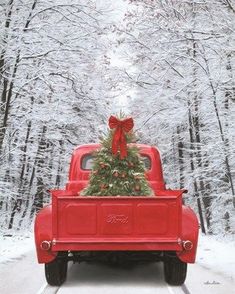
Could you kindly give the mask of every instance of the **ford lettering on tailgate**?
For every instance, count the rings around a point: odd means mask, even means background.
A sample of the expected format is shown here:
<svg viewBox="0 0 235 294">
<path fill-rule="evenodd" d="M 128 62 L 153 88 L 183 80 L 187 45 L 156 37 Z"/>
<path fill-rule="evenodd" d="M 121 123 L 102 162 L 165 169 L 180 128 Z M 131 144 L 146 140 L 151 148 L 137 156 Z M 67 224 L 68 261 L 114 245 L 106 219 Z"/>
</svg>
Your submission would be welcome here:
<svg viewBox="0 0 235 294">
<path fill-rule="evenodd" d="M 108 223 L 117 224 L 124 224 L 128 223 L 128 216 L 127 216 L 123 214 L 109 214 L 106 219 L 107 224 Z"/>
</svg>

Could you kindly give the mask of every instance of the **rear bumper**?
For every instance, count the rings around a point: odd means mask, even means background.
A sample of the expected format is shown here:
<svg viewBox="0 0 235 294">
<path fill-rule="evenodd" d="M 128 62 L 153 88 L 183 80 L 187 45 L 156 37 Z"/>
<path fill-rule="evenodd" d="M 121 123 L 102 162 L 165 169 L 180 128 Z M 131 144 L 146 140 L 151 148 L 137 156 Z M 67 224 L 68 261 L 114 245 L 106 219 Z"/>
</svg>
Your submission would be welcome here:
<svg viewBox="0 0 235 294">
<path fill-rule="evenodd" d="M 57 251 L 99 251 L 142 251 L 183 251 L 181 240 L 160 240 L 162 241 L 151 239 L 153 240 L 128 239 L 124 240 L 107 238 L 100 240 L 93 238 L 87 239 L 73 239 L 75 240 L 69 239 L 53 239 L 51 251 Z"/>
</svg>

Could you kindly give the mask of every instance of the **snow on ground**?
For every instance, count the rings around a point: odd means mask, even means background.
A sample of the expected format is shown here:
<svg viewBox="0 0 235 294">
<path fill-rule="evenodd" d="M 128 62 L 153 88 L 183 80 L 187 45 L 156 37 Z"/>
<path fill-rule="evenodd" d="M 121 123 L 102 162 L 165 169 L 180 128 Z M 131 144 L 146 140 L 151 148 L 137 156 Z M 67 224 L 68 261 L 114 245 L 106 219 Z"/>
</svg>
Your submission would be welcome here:
<svg viewBox="0 0 235 294">
<path fill-rule="evenodd" d="M 223 236 L 207 236 L 200 234 L 196 262 L 201 265 L 213 271 L 213 272 L 221 274 L 230 279 L 235 281 L 235 255 L 234 251 L 235 245 L 235 235 Z"/>
<path fill-rule="evenodd" d="M 4 235 L 0 235 L 0 263 L 4 263 L 18 258 L 31 250 L 34 246 L 34 238 L 32 233 L 26 232 L 28 233 L 15 234 L 12 238 L 11 235 L 6 234 Z"/>
<path fill-rule="evenodd" d="M 221 274 L 233 281 L 235 281 L 235 256 L 234 252 L 235 244 L 235 236 L 228 236 L 224 237 L 218 236 L 207 236 L 200 234 L 196 262 L 200 265 L 209 269 L 213 272 Z M 33 234 L 29 232 L 23 234 L 12 237 L 6 236 L 0 236 L 0 263 L 5 263 L 8 261 L 14 260 L 25 254 L 31 250 L 34 250 L 34 243 Z"/>
</svg>

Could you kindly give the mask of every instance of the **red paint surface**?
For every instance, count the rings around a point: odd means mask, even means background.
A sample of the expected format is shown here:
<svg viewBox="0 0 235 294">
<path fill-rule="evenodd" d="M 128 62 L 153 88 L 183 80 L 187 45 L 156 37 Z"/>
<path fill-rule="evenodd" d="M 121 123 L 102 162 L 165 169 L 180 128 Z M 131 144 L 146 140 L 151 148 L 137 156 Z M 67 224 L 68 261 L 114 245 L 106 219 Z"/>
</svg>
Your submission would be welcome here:
<svg viewBox="0 0 235 294">
<path fill-rule="evenodd" d="M 156 148 L 145 145 L 137 145 L 140 149 L 140 153 L 150 158 L 152 163 L 150 170 L 146 172 L 146 176 L 155 193 L 154 197 L 116 197 L 96 197 L 78 196 L 80 190 L 84 188 L 88 182 L 90 172 L 86 170 L 81 170 L 81 160 L 84 155 L 89 154 L 98 149 L 100 145 L 96 144 L 91 144 L 78 147 L 73 154 L 70 167 L 69 180 L 66 186 L 66 190 L 56 190 L 52 191 L 52 210 L 50 206 L 41 210 L 36 219 L 35 228 L 35 239 L 39 263 L 46 263 L 54 259 L 58 251 L 101 250 L 145 250 L 176 251 L 180 259 L 184 261 L 193 263 L 195 261 L 198 233 L 198 224 L 196 216 L 192 210 L 182 205 L 182 194 L 185 190 L 166 190 L 163 178 L 159 152 Z M 52 249 L 48 252 L 40 249 L 40 243 L 44 240 L 52 241 Z M 189 251 L 183 250 L 182 241 L 191 240 L 194 245 L 193 249 Z"/>
</svg>

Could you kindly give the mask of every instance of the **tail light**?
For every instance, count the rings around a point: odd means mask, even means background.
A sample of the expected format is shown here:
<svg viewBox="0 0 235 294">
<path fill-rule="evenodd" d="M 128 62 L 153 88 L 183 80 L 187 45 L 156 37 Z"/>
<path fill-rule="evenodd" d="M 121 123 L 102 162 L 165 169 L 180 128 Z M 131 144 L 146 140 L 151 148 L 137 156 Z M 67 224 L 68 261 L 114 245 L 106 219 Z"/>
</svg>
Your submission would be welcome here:
<svg viewBox="0 0 235 294">
<path fill-rule="evenodd" d="M 193 247 L 193 243 L 189 240 L 185 241 L 183 241 L 183 248 L 188 251 L 192 249 Z"/>
<path fill-rule="evenodd" d="M 51 241 L 47 241 L 46 240 L 42 241 L 40 246 L 42 250 L 48 251 L 51 247 Z"/>
</svg>

